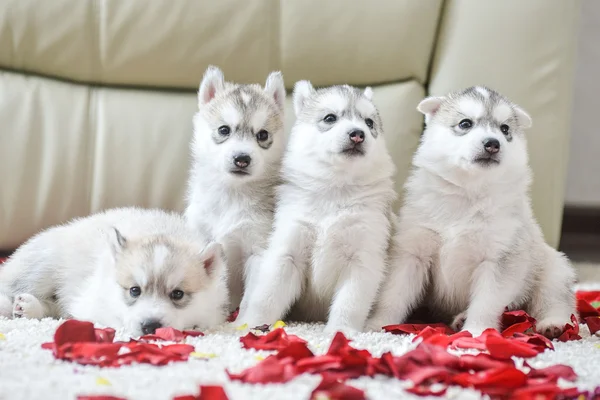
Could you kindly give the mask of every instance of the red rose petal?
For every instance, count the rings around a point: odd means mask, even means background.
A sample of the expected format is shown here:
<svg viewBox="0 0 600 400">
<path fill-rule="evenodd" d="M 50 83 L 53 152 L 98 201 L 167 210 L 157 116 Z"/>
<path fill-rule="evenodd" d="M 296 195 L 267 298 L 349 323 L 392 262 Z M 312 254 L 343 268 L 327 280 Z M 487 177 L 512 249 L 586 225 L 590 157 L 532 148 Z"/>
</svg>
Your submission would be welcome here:
<svg viewBox="0 0 600 400">
<path fill-rule="evenodd" d="M 93 323 L 85 321 L 71 320 L 67 320 L 57 328 L 54 337 L 54 342 L 56 346 L 60 346 L 66 343 L 87 342 L 96 342 L 96 335 Z"/>
<path fill-rule="evenodd" d="M 512 337 L 514 333 L 524 333 L 528 330 L 534 327 L 536 320 L 530 316 L 524 311 L 520 310 L 514 311 L 507 311 L 503 313 L 502 318 L 502 336 L 507 337 Z"/>
<path fill-rule="evenodd" d="M 429 327 L 440 331 L 440 333 L 444 333 L 450 335 L 456 333 L 451 328 L 444 324 L 437 323 L 435 324 L 401 324 L 384 326 L 383 329 L 387 332 L 395 334 L 415 334 L 419 333 L 425 329 Z"/>
<path fill-rule="evenodd" d="M 467 354 L 460 356 L 460 366 L 462 370 L 467 371 L 473 370 L 474 371 L 480 371 L 492 369 L 498 369 L 503 368 L 509 366 L 514 366 L 514 362 L 510 359 L 506 360 L 498 360 L 492 357 L 487 354 L 481 353 L 482 354 L 472 355 Z"/>
<path fill-rule="evenodd" d="M 293 359 L 288 357 L 282 360 L 273 355 L 268 357 L 255 366 L 247 369 L 238 374 L 233 374 L 226 370 L 226 372 L 231 380 L 239 380 L 246 383 L 284 383 L 294 378 L 297 374 L 296 368 L 293 364 Z"/>
<path fill-rule="evenodd" d="M 540 369 L 536 369 L 532 368 L 528 374 L 528 379 L 535 379 L 542 380 L 546 383 L 556 383 L 560 377 L 561 378 L 570 381 L 576 381 L 577 376 L 572 367 L 565 365 L 561 365 L 559 364 Z"/>
<path fill-rule="evenodd" d="M 527 358 L 536 356 L 539 352 L 532 346 L 526 343 L 504 338 L 498 334 L 499 335 L 487 335 L 486 342 L 487 349 L 492 357 L 498 359 L 509 359 L 513 356 Z"/>
<path fill-rule="evenodd" d="M 345 384 L 339 381 L 331 375 L 327 374 L 323 374 L 322 379 L 318 386 L 312 391 L 310 399 L 314 400 L 318 399 L 322 396 L 329 400 L 362 400 L 366 399 L 364 391 Z"/>
<path fill-rule="evenodd" d="M 251 332 L 239 339 L 245 349 L 268 350 L 281 350 L 287 347 L 292 342 L 306 343 L 306 341 L 294 335 L 288 335 L 283 328 L 278 328 L 264 335 L 258 336 Z"/>
<path fill-rule="evenodd" d="M 516 400 L 553 400 L 558 398 L 558 396 L 562 391 L 556 384 L 552 383 L 546 383 L 548 384 L 532 385 L 531 384 L 526 387 L 518 389 L 511 394 L 511 399 Z"/>
<path fill-rule="evenodd" d="M 229 400 L 223 387 L 219 386 L 208 385 L 206 386 L 200 386 L 200 393 L 198 396 L 192 395 L 177 396 L 172 399 L 175 400 Z"/>
<path fill-rule="evenodd" d="M 584 320 L 587 325 L 589 329 L 591 334 L 595 334 L 596 332 L 600 330 L 600 317 L 596 316 L 591 316 L 589 317 L 585 317 Z"/>
<path fill-rule="evenodd" d="M 157 329 L 156 329 L 155 333 L 146 335 L 140 337 L 140 340 L 160 340 L 178 342 L 184 340 L 185 336 L 182 332 L 173 328 L 169 327 L 162 327 Z"/>
<path fill-rule="evenodd" d="M 564 342 L 572 340 L 580 340 L 582 336 L 579 336 L 579 324 L 575 315 L 571 315 L 572 324 L 567 323 L 563 329 L 563 333 L 558 338 L 558 340 Z"/>
<path fill-rule="evenodd" d="M 474 388 L 481 391 L 486 394 L 494 396 L 497 395 L 505 395 L 509 394 L 515 389 L 525 386 L 528 377 L 521 371 L 512 366 L 504 367 L 478 372 L 474 374 L 466 373 L 459 374 L 453 377 L 452 382 L 461 386 L 466 387 Z"/>
<path fill-rule="evenodd" d="M 577 311 L 580 317 L 582 318 L 594 316 L 600 316 L 600 311 L 598 310 L 594 307 L 588 302 L 582 299 L 578 299 L 577 302 Z"/>
<path fill-rule="evenodd" d="M 446 391 L 447 391 L 447 387 L 443 387 L 442 389 L 437 391 L 434 391 L 428 386 L 417 385 L 409 388 L 406 388 L 405 391 L 420 396 L 437 396 L 439 397 L 445 395 Z"/>
</svg>

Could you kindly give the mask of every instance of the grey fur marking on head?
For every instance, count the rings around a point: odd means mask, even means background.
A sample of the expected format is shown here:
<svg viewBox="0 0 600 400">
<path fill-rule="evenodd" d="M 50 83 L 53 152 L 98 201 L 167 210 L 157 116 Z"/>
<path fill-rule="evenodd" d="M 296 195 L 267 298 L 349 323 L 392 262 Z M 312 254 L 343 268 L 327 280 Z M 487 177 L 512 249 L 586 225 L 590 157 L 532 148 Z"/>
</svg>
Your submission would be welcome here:
<svg viewBox="0 0 600 400">
<path fill-rule="evenodd" d="M 326 132 L 334 126 L 323 122 L 323 118 L 329 114 L 333 114 L 339 118 L 358 119 L 362 119 L 371 118 L 374 122 L 374 127 L 369 130 L 373 138 L 377 138 L 379 134 L 383 132 L 381 119 L 378 111 L 372 102 L 369 96 L 373 97 L 371 87 L 363 90 L 347 85 L 337 85 L 314 90 L 308 81 L 302 81 L 309 83 L 299 86 L 297 82 L 294 92 L 294 99 L 298 120 L 310 123 L 316 125 L 321 132 Z M 343 110 L 334 110 L 330 108 L 322 102 L 325 98 L 333 94 L 338 96 L 347 100 L 347 103 Z M 369 102 L 373 107 L 373 112 L 368 115 L 361 115 L 357 107 L 357 103 L 361 100 Z"/>
<path fill-rule="evenodd" d="M 419 111 L 426 115 L 426 124 L 433 119 L 437 123 L 453 128 L 456 135 L 462 136 L 469 133 L 457 128 L 458 123 L 463 119 L 467 118 L 473 120 L 474 125 L 481 125 L 496 129 L 500 129 L 500 124 L 506 124 L 510 126 L 509 134 L 505 136 L 508 142 L 512 141 L 512 133 L 520 133 L 531 125 L 531 119 L 524 110 L 512 102 L 507 98 L 494 90 L 484 86 L 473 86 L 461 91 L 451 93 L 446 96 L 440 97 L 429 97 L 420 102 L 417 108 Z M 459 106 L 460 101 L 465 98 L 469 98 L 484 106 L 483 116 L 474 121 L 472 116 L 463 114 Z M 504 121 L 497 121 L 493 115 L 495 109 L 502 104 L 507 106 L 512 110 L 511 117 Z"/>
</svg>

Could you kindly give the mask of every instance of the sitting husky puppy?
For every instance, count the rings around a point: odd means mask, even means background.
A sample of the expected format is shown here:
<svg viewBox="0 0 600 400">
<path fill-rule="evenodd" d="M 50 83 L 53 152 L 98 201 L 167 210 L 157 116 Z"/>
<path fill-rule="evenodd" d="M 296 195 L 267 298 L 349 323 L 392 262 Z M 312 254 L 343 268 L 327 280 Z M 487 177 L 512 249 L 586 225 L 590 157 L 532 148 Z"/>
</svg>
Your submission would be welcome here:
<svg viewBox="0 0 600 400">
<path fill-rule="evenodd" d="M 394 269 L 383 290 L 382 297 L 369 324 L 370 328 L 379 329 L 385 325 L 403 322 L 411 311 L 422 299 L 430 310 L 454 317 L 453 328 L 469 330 L 475 336 L 487 328 L 499 328 L 501 314 L 507 306 L 513 309 L 524 307 L 537 321 L 537 331 L 551 338 L 558 336 L 575 311 L 573 294 L 574 272 L 565 256 L 547 245 L 533 215 L 528 194 L 531 178 L 524 129 L 531 127 L 531 119 L 525 111 L 495 91 L 482 87 L 472 87 L 461 92 L 442 97 L 425 98 L 417 107 L 424 114 L 427 126 L 413 161 L 414 169 L 407 182 L 405 204 L 400 213 L 399 232 L 395 238 L 396 254 L 391 264 Z"/>
<path fill-rule="evenodd" d="M 253 264 L 259 261 L 262 250 L 266 247 L 273 220 L 275 188 L 277 184 L 283 150 L 285 146 L 283 128 L 285 89 L 281 73 L 273 72 L 269 76 L 263 89 L 258 84 L 244 85 L 226 82 L 220 69 L 211 66 L 206 71 L 199 89 L 198 99 L 199 109 L 194 118 L 194 135 L 191 147 L 193 163 L 188 184 L 188 205 L 185 213 L 189 226 L 201 231 L 223 245 L 229 271 L 230 311 L 240 305 L 246 281 L 250 279 Z"/>
<path fill-rule="evenodd" d="M 52 317 L 81 319 L 116 328 L 123 327 L 131 334 L 136 335 L 152 333 L 161 326 L 170 326 L 178 329 L 209 328 L 224 322 L 227 314 L 227 302 L 226 267 L 223 261 L 221 245 L 214 243 L 208 244 L 200 237 L 187 228 L 183 217 L 158 210 L 148 210 L 133 208 L 121 208 L 106 211 L 40 232 L 20 247 L 0 268 L 0 316 L 35 318 Z"/>
<path fill-rule="evenodd" d="M 327 330 L 362 330 L 384 274 L 386 254 L 390 238 L 391 205 L 396 198 L 392 178 L 395 168 L 386 148 L 380 116 L 372 101 L 372 90 L 368 87 L 364 92 L 349 86 L 338 86 L 317 90 L 306 80 L 296 83 L 294 94 L 294 107 L 297 118 L 282 166 L 282 178 L 284 182 L 278 189 L 278 200 L 273 233 L 260 270 L 260 287 L 253 287 L 247 311 L 240 314 L 240 323 L 246 323 L 250 326 L 274 322 L 283 317 L 295 302 L 290 318 L 308 321 L 328 321 Z"/>
</svg>

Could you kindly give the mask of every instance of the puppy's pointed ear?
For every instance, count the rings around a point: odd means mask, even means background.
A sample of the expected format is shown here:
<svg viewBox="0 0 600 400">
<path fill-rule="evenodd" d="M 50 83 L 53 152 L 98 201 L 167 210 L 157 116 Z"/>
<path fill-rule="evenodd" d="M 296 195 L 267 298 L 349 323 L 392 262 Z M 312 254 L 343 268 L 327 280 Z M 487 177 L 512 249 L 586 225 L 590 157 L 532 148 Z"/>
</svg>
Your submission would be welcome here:
<svg viewBox="0 0 600 400">
<path fill-rule="evenodd" d="M 294 109 L 297 117 L 300 114 L 304 107 L 306 101 L 315 91 L 311 83 L 307 80 L 297 81 L 294 87 L 293 96 Z"/>
<path fill-rule="evenodd" d="M 372 100 L 373 98 L 373 91 L 371 87 L 366 87 L 363 93 L 363 94 L 367 99 Z"/>
<path fill-rule="evenodd" d="M 225 83 L 223 72 L 217 67 L 211 65 L 206 70 L 199 88 L 198 97 L 198 105 L 200 109 L 203 106 L 213 99 L 219 91 L 223 90 Z"/>
<path fill-rule="evenodd" d="M 514 110 L 517 117 L 518 122 L 521 127 L 521 128 L 526 129 L 530 128 L 532 125 L 532 120 L 528 113 L 525 110 L 518 106 L 514 106 Z"/>
<path fill-rule="evenodd" d="M 424 99 L 418 104 L 417 109 L 420 112 L 425 115 L 425 120 L 427 124 L 431 118 L 439 109 L 444 99 L 443 97 L 435 97 L 431 96 L 433 97 L 428 97 Z"/>
<path fill-rule="evenodd" d="M 200 252 L 200 260 L 204 269 L 209 277 L 213 277 L 224 267 L 225 259 L 222 244 L 212 241 Z"/>
<path fill-rule="evenodd" d="M 279 109 L 279 110 L 283 112 L 285 107 L 285 102 L 286 92 L 283 77 L 280 71 L 271 72 L 267 78 L 264 90 L 267 94 L 273 98 Z"/>
<path fill-rule="evenodd" d="M 115 255 L 125 249 L 127 245 L 127 240 L 116 227 L 112 227 L 112 228 L 108 233 L 111 246 L 112 250 Z"/>
</svg>

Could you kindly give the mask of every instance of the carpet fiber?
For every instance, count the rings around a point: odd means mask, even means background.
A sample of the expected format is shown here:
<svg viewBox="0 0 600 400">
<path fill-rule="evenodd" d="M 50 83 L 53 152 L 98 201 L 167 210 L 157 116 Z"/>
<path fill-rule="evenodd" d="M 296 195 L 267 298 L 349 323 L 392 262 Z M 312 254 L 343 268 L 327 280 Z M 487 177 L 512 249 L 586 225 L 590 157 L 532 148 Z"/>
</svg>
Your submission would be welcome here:
<svg viewBox="0 0 600 400">
<path fill-rule="evenodd" d="M 51 351 L 40 348 L 42 343 L 52 341 L 54 332 L 62 321 L 47 319 L 41 321 L 20 319 L 12 320 L 0 318 L 0 399 L 73 399 L 81 395 L 112 395 L 130 399 L 170 399 L 176 395 L 197 394 L 200 384 L 222 384 L 230 399 L 309 399 L 311 392 L 321 380 L 319 376 L 303 375 L 285 384 L 253 385 L 230 381 L 224 371 L 237 372 L 254 365 L 273 352 L 242 349 L 239 338 L 249 331 L 236 329 L 234 322 L 214 331 L 206 331 L 204 337 L 187 337 L 185 343 L 195 345 L 195 352 L 190 360 L 159 367 L 147 365 L 134 365 L 117 368 L 104 368 L 84 366 L 54 359 Z M 528 361 L 535 369 L 556 364 L 565 364 L 573 367 L 578 376 L 575 385 L 581 389 L 593 391 L 600 383 L 600 337 L 590 335 L 587 326 L 581 325 L 582 340 L 563 343 L 554 341 L 555 351 L 547 351 Z M 376 357 L 389 350 L 396 356 L 416 347 L 412 342 L 413 335 L 395 335 L 384 333 L 362 333 L 349 336 L 354 347 L 367 349 Z M 368 399 L 420 398 L 402 391 L 411 383 L 381 376 L 373 378 L 365 377 L 348 381 L 350 385 L 364 389 Z M 323 333 L 323 325 L 291 324 L 285 330 L 306 339 L 314 353 L 322 355 L 327 349 L 334 335 Z M 451 387 L 446 394 L 447 398 L 478 399 L 482 397 L 477 391 Z M 584 285 L 583 290 L 599 289 L 599 285 Z M 127 340 L 117 330 L 117 339 Z M 574 386 L 568 382 L 563 382 L 564 386 Z"/>
</svg>

